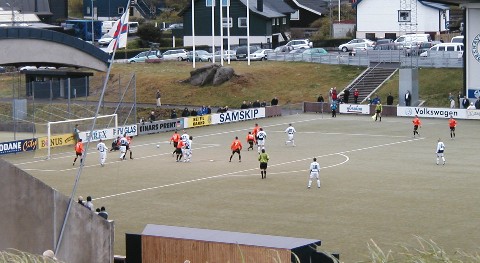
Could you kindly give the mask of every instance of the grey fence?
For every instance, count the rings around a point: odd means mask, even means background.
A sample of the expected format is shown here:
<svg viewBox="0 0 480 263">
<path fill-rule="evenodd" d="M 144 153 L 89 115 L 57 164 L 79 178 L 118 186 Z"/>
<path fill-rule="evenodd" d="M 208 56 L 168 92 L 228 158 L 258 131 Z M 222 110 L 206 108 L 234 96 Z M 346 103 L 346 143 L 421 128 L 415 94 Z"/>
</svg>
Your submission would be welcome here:
<svg viewBox="0 0 480 263">
<path fill-rule="evenodd" d="M 357 51 L 354 56 L 343 52 L 335 52 L 322 55 L 313 55 L 311 54 L 305 55 L 301 53 L 279 53 L 272 52 L 267 55 L 268 60 L 275 61 L 299 61 L 326 64 L 347 65 L 368 66 L 372 63 L 377 63 L 381 62 L 388 63 L 399 63 L 401 67 L 422 67 L 445 68 L 462 68 L 464 65 L 462 55 L 463 54 L 455 51 L 443 52 L 428 52 L 428 57 L 416 56 L 408 56 L 404 50 L 368 50 L 364 51 Z"/>
</svg>

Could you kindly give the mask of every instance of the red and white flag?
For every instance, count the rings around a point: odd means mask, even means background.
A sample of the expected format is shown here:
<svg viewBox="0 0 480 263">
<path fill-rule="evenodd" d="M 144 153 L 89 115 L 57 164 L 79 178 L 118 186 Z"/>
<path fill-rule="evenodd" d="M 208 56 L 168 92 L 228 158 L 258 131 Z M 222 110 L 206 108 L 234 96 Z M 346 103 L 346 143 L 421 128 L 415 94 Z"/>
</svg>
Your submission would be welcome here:
<svg viewBox="0 0 480 263">
<path fill-rule="evenodd" d="M 107 53 L 110 53 L 114 51 L 114 49 L 126 47 L 127 43 L 128 28 L 129 18 L 129 9 L 127 6 L 126 10 L 120 19 L 116 21 L 110 30 L 109 29 L 108 35 L 112 36 L 113 40 L 112 40 L 107 48 Z"/>
</svg>

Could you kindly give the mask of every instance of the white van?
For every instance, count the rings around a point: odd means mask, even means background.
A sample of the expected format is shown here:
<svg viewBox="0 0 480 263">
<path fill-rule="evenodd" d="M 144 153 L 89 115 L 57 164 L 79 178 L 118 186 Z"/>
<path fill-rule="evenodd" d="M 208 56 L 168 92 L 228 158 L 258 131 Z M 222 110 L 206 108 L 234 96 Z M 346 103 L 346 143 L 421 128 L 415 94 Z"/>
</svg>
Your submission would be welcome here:
<svg viewBox="0 0 480 263">
<path fill-rule="evenodd" d="M 117 21 L 103 21 L 102 24 L 101 29 L 102 35 L 108 33 L 108 32 L 113 26 L 113 24 Z"/>
<path fill-rule="evenodd" d="M 418 43 L 427 42 L 431 42 L 432 40 L 430 35 L 428 34 L 406 34 L 408 35 L 403 35 L 397 38 L 394 42 L 402 45 L 406 48 L 410 48 Z"/>
<path fill-rule="evenodd" d="M 420 54 L 421 57 L 425 57 L 429 56 L 433 54 L 437 54 L 440 52 L 457 52 L 456 58 L 461 58 L 463 55 L 464 50 L 464 46 L 463 43 L 441 43 L 432 47 L 428 50 Z"/>
</svg>

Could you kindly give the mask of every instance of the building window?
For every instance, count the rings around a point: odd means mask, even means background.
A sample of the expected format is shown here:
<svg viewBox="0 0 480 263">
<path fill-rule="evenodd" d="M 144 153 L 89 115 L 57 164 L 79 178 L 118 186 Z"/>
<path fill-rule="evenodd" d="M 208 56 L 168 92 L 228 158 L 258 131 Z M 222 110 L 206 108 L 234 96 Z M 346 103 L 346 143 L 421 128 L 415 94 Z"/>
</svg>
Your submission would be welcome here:
<svg viewBox="0 0 480 263">
<path fill-rule="evenodd" d="M 247 27 L 247 18 L 245 17 L 239 17 L 238 20 L 238 26 L 239 28 L 243 28 Z"/>
<path fill-rule="evenodd" d="M 375 37 L 375 33 L 366 33 L 365 36 L 366 39 L 375 40 L 376 38 Z"/>
<path fill-rule="evenodd" d="M 212 5 L 212 1 L 213 1 L 213 5 L 215 6 L 215 0 L 211 0 L 206 0 L 206 6 L 207 6 L 211 7 Z"/>
<path fill-rule="evenodd" d="M 296 12 L 291 14 L 290 19 L 291 20 L 300 20 L 299 16 L 300 16 L 299 10 L 296 10 Z"/>
<path fill-rule="evenodd" d="M 226 6 L 224 7 L 229 6 L 230 6 L 230 0 L 222 0 L 222 6 Z"/>
<path fill-rule="evenodd" d="M 385 39 L 390 39 L 395 40 L 397 38 L 396 33 L 385 33 Z"/>
<path fill-rule="evenodd" d="M 285 16 L 283 19 L 282 17 L 282 23 L 284 26 L 287 22 L 287 20 Z"/>
<path fill-rule="evenodd" d="M 223 17 L 225 18 L 222 18 L 223 27 L 225 28 L 228 27 L 232 28 L 233 24 L 232 21 L 232 17 L 226 18 L 228 17 Z"/>
<path fill-rule="evenodd" d="M 279 18 L 276 18 L 276 25 L 280 25 Z"/>
<path fill-rule="evenodd" d="M 246 46 L 248 44 L 248 40 L 245 38 L 240 38 L 239 41 L 239 46 Z"/>
<path fill-rule="evenodd" d="M 276 22 L 275 18 L 273 19 L 272 20 L 272 26 L 276 25 L 275 24 L 275 20 Z"/>
<path fill-rule="evenodd" d="M 123 7 L 119 7 L 118 10 L 118 14 L 123 14 L 125 12 L 125 8 Z"/>
</svg>

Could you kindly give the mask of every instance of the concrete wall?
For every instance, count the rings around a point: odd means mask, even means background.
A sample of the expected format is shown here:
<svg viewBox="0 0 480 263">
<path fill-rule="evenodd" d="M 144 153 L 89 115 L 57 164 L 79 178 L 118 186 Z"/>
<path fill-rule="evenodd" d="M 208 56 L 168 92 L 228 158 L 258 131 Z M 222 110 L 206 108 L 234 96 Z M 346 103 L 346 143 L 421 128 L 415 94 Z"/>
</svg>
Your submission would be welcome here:
<svg viewBox="0 0 480 263">
<path fill-rule="evenodd" d="M 48 249 L 55 250 L 56 245 L 67 207 L 69 198 L 35 178 L 0 158 L 0 168 L 2 172 L 0 178 L 0 250 L 12 248 L 36 254 L 41 254 Z M 105 220 L 79 204 L 74 203 L 69 218 L 57 258 L 65 262 L 73 263 L 96 262 L 113 262 L 114 222 Z"/>
</svg>

